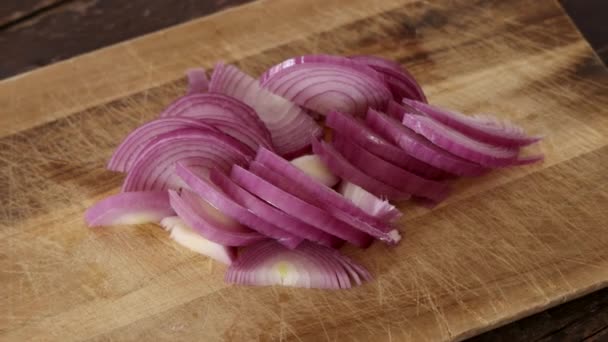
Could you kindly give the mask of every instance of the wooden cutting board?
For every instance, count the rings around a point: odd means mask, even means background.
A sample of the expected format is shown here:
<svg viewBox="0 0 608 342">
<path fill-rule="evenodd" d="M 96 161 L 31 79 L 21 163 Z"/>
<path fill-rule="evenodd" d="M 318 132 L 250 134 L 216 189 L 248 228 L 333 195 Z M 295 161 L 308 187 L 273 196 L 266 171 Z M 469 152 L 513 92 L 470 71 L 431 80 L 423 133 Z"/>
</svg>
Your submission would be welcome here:
<svg viewBox="0 0 608 342">
<path fill-rule="evenodd" d="M 0 339 L 4 341 L 138 340 L 313 341 L 392 341 L 459 340 L 606 286 L 608 279 L 608 72 L 554 1 L 412 1 L 262 0 L 0 82 L 0 281 L 2 285 Z M 345 291 L 234 287 L 223 283 L 224 267 L 177 246 L 156 225 L 86 229 L 82 217 L 86 207 L 119 189 L 122 177 L 104 170 L 104 165 L 117 143 L 134 127 L 150 119 L 184 90 L 183 70 L 196 66 L 211 68 L 216 59 L 234 63 L 254 75 L 288 56 L 311 53 L 376 54 L 392 58 L 407 66 L 420 81 L 432 102 L 468 112 L 497 112 L 546 137 L 540 148 L 547 156 L 545 164 L 498 171 L 480 179 L 456 181 L 453 197 L 433 210 L 405 204 L 404 241 L 394 249 L 377 244 L 364 252 L 346 248 L 346 252 L 371 269 L 377 280 L 356 289 Z"/>
</svg>

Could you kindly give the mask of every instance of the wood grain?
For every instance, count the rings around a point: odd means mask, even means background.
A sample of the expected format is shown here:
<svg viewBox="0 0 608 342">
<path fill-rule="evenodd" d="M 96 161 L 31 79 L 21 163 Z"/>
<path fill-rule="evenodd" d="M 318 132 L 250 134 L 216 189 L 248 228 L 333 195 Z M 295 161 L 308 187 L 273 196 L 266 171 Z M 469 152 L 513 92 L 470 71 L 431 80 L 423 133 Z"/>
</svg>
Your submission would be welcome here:
<svg viewBox="0 0 608 342">
<path fill-rule="evenodd" d="M 455 1 L 436 3 L 413 1 L 352 1 L 347 9 L 339 0 L 300 1 L 260 1 L 0 82 L 0 171 L 0 254 L 0 280 L 5 288 L 0 306 L 7 309 L 0 321 L 0 336 L 7 340 L 372 340 L 459 340 L 606 286 L 608 278 L 608 222 L 605 166 L 608 162 L 608 73 L 559 7 L 552 2 Z M 183 91 L 182 70 L 195 65 L 209 67 L 218 59 L 234 62 L 253 74 L 290 55 L 315 52 L 380 54 L 404 62 L 420 80 L 432 101 L 467 111 L 500 112 L 536 132 L 548 135 L 541 147 L 548 157 L 543 165 L 498 172 L 478 180 L 457 182 L 454 196 L 433 211 L 405 204 L 406 216 L 402 222 L 407 237 L 402 244 L 391 250 L 377 244 L 365 252 L 350 249 L 346 251 L 371 269 L 378 280 L 353 291 L 334 292 L 272 288 L 243 288 L 228 286 L 222 282 L 223 267 L 176 247 L 154 226 L 86 230 L 82 221 L 83 208 L 119 188 L 121 177 L 103 170 L 104 163 L 119 139 L 138 124 L 151 118 Z"/>
</svg>

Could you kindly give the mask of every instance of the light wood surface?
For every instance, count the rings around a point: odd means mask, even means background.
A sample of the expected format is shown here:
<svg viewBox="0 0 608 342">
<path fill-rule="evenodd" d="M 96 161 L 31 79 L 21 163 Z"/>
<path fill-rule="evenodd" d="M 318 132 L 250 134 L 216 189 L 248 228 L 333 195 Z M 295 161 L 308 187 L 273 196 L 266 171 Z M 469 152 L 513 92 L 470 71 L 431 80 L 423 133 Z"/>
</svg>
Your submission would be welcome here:
<svg viewBox="0 0 608 342">
<path fill-rule="evenodd" d="M 270 1 L 262 0 L 0 82 L 0 281 L 2 285 L 0 335 L 2 341 L 142 340 L 311 341 L 394 341 L 459 340 L 605 286 L 608 282 L 608 73 L 554 1 L 349 1 Z M 378 244 L 365 251 L 345 250 L 372 271 L 377 280 L 360 288 L 338 292 L 281 288 L 250 288 L 224 285 L 224 267 L 172 244 L 164 232 L 153 225 L 88 230 L 83 224 L 83 210 L 95 201 L 118 190 L 122 177 L 102 169 L 113 148 L 131 129 L 154 116 L 184 90 L 183 70 L 193 66 L 211 67 L 217 59 L 235 63 L 255 75 L 272 64 L 293 55 L 318 52 L 346 54 L 378 54 L 401 61 L 419 78 L 431 101 L 469 112 L 496 112 L 546 136 L 539 148 L 548 156 L 545 164 L 496 172 L 480 179 L 457 181 L 453 197 L 432 211 L 405 203 L 404 241 L 394 249 Z"/>
</svg>

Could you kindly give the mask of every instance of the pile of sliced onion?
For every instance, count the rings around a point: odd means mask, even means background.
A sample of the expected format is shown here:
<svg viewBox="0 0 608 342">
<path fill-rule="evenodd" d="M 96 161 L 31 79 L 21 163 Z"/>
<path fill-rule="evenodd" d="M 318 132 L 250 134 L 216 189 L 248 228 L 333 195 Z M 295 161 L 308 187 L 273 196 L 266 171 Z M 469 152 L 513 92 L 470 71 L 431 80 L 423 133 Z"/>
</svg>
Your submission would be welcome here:
<svg viewBox="0 0 608 342">
<path fill-rule="evenodd" d="M 458 176 L 478 176 L 498 168 L 529 164 L 542 160 L 543 156 L 522 156 L 522 148 L 541 139 L 527 134 L 519 126 L 488 116 L 469 116 L 429 104 L 418 82 L 398 63 L 377 56 L 354 56 L 308 55 L 291 58 L 270 68 L 257 80 L 231 65 L 218 64 L 209 80 L 204 69 L 191 69 L 187 72 L 188 91 L 160 114 L 160 118 L 149 122 L 132 131 L 117 148 L 106 167 L 111 170 L 126 173 L 121 193 L 106 198 L 87 210 L 85 220 L 90 227 L 100 226 L 157 223 L 167 230 L 171 239 L 190 250 L 228 265 L 226 282 L 245 285 L 278 285 L 311 288 L 344 289 L 371 279 L 370 272 L 336 250 L 346 243 L 366 249 L 375 239 L 394 246 L 402 237 L 395 224 L 402 215 L 394 203 L 414 197 L 424 204 L 438 204 L 449 194 L 448 181 Z M 322 128 L 312 117 L 323 118 L 329 134 L 322 140 Z"/>
</svg>

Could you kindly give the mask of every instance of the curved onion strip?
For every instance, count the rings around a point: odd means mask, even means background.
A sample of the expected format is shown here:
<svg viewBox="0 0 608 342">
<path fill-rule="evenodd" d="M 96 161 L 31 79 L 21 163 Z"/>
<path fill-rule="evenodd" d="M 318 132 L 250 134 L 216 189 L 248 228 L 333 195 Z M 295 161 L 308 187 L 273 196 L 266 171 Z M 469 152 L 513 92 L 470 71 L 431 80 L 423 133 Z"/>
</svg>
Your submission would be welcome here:
<svg viewBox="0 0 608 342">
<path fill-rule="evenodd" d="M 402 213 L 388 201 L 380 199 L 357 185 L 344 180 L 340 185 L 340 189 L 339 192 L 345 197 L 368 214 L 386 221 L 391 221 L 400 217 Z"/>
<path fill-rule="evenodd" d="M 243 122 L 260 135 L 265 137 L 267 141 L 270 141 L 270 133 L 258 116 L 255 110 L 241 101 L 228 95 L 217 93 L 206 93 L 202 94 L 193 94 L 182 97 L 173 103 L 160 114 L 160 117 L 192 117 L 198 119 L 209 118 L 222 118 L 236 122 Z"/>
<path fill-rule="evenodd" d="M 291 159 L 291 164 L 292 164 L 301 170 L 312 178 L 325 185 L 329 187 L 333 187 L 335 185 L 339 182 L 339 178 L 334 175 L 320 159 L 317 155 L 305 155 L 292 160 Z"/>
<path fill-rule="evenodd" d="M 405 114 L 403 118 L 403 124 L 417 133 L 423 136 L 436 145 L 451 153 L 460 157 L 488 167 L 499 167 L 511 165 L 518 155 L 519 151 L 518 149 L 500 147 L 491 145 L 472 139 L 461 133 L 426 116 Z"/>
<path fill-rule="evenodd" d="M 205 70 L 201 68 L 195 68 L 187 70 L 188 85 L 188 89 L 187 94 L 202 93 L 206 92 L 208 89 L 209 81 L 206 74 Z"/>
<path fill-rule="evenodd" d="M 272 143 L 279 154 L 289 156 L 297 156 L 310 146 L 311 139 L 320 135 L 322 131 L 315 121 L 299 106 L 260 87 L 257 81 L 237 68 L 231 65 L 217 64 L 211 77 L 210 90 L 232 96 L 251 106 L 255 110 L 270 132 L 272 137 Z"/>
<path fill-rule="evenodd" d="M 425 115 L 430 117 L 474 139 L 493 145 L 508 147 L 517 147 L 529 145 L 542 139 L 542 137 L 527 135 L 522 128 L 510 122 L 486 115 L 481 117 L 469 116 L 425 103 L 404 99 L 404 105 L 409 106 L 418 110 Z"/>
<path fill-rule="evenodd" d="M 442 201 L 447 195 L 449 190 L 446 184 L 426 179 L 398 167 L 376 156 L 357 145 L 349 141 L 343 136 L 338 134 L 334 134 L 332 144 L 340 154 L 356 167 L 368 175 L 388 185 L 407 193 L 427 198 L 436 202 Z"/>
<path fill-rule="evenodd" d="M 244 207 L 259 217 L 264 219 L 300 238 L 299 240 L 306 239 L 313 241 L 326 246 L 334 247 L 341 244 L 341 240 L 314 227 L 276 208 L 264 201 L 253 195 L 235 183 L 225 175 L 218 172 L 211 172 L 211 180 L 227 194 Z"/>
<path fill-rule="evenodd" d="M 368 107 L 383 109 L 391 95 L 383 82 L 361 70 L 368 67 L 357 64 L 357 68 L 343 64 L 328 62 L 307 62 L 294 64 L 284 64 L 281 71 L 275 72 L 263 81 L 262 86 L 270 91 L 324 116 L 333 110 L 338 110 L 355 115 L 363 116 Z"/>
<path fill-rule="evenodd" d="M 351 260 L 337 251 L 305 241 L 296 250 L 290 250 L 272 241 L 258 243 L 245 249 L 238 259 L 229 268 L 226 274 L 226 281 L 230 283 L 259 286 L 279 285 L 296 287 L 333 289 L 348 288 L 352 286 L 351 277 L 358 285 L 362 279 L 370 279 L 369 272 L 361 266 L 357 265 Z"/>
<path fill-rule="evenodd" d="M 421 87 L 412 75 L 398 64 L 392 61 L 376 56 L 352 56 L 351 59 L 364 63 L 383 75 L 385 78 L 385 82 L 389 88 L 395 100 L 399 101 L 404 98 L 412 99 L 424 102 L 428 102 L 426 97 Z"/>
<path fill-rule="evenodd" d="M 125 192 L 110 196 L 98 202 L 87 210 L 85 214 L 85 220 L 90 227 L 117 225 L 122 225 L 141 224 L 153 222 L 158 222 L 165 217 L 175 215 L 170 205 L 167 191 L 143 191 L 141 192 Z"/>
<path fill-rule="evenodd" d="M 170 238 L 180 245 L 186 247 L 192 251 L 209 257 L 224 264 L 230 265 L 236 258 L 236 248 L 232 247 L 224 246 L 208 240 L 196 232 L 177 216 L 171 216 L 161 220 L 160 225 L 170 233 Z"/>
<path fill-rule="evenodd" d="M 431 165 L 417 159 L 408 154 L 402 149 L 394 145 L 386 140 L 381 136 L 373 131 L 358 119 L 346 114 L 340 112 L 334 111 L 327 116 L 325 124 L 336 132 L 348 137 L 354 142 L 368 151 L 397 166 L 421 176 L 430 179 L 438 179 L 447 178 L 451 175 Z"/>
<path fill-rule="evenodd" d="M 107 165 L 107 169 L 120 172 L 129 172 L 134 164 L 141 155 L 142 151 L 147 147 L 149 143 L 159 136 L 166 133 L 187 128 L 199 128 L 209 130 L 217 130 L 209 125 L 193 119 L 187 118 L 160 118 L 147 123 L 137 128 L 128 135 L 114 152 L 110 160 Z"/>
<path fill-rule="evenodd" d="M 215 181 L 220 173 L 215 170 L 211 171 L 210 176 L 213 183 L 199 177 L 193 172 L 181 164 L 176 165 L 176 174 L 199 196 L 225 215 L 239 222 L 264 235 L 277 240 L 282 244 L 289 248 L 295 248 L 303 239 L 277 226 L 270 216 L 261 217 L 253 212 L 241 202 L 237 201 L 223 184 L 219 184 Z"/>
<path fill-rule="evenodd" d="M 234 139 L 224 134 L 206 130 L 185 129 L 172 132 L 162 135 L 143 152 L 141 156 L 134 165 L 124 181 L 122 191 L 163 190 L 171 188 L 176 190 L 182 186 L 181 180 L 173 173 L 175 163 L 182 162 L 189 166 L 196 167 L 200 176 L 206 176 L 208 169 L 216 168 L 228 172 L 232 164 L 246 165 L 250 158 L 241 152 L 234 143 Z"/>
<path fill-rule="evenodd" d="M 444 150 L 435 145 L 422 136 L 417 134 L 393 118 L 386 115 L 370 109 L 367 114 L 366 119 L 367 125 L 382 136 L 403 149 L 409 154 L 416 158 L 434 166 L 447 172 L 461 176 L 478 176 L 488 171 L 488 169 L 482 166 L 463 159 Z"/>
<path fill-rule="evenodd" d="M 226 216 L 210 204 L 192 192 L 183 189 L 180 195 L 173 190 L 169 190 L 170 202 L 172 207 L 179 217 L 198 233 L 208 240 L 227 246 L 246 246 L 268 238 L 241 225 L 236 221 Z"/>
<path fill-rule="evenodd" d="M 379 230 L 383 232 L 387 232 L 393 229 L 387 223 L 391 221 L 380 220 L 366 213 L 332 189 L 325 186 L 315 180 L 282 158 L 270 151 L 261 148 L 256 156 L 255 161 L 288 179 L 289 179 L 288 186 L 283 189 L 293 194 L 328 211 L 333 214 L 340 212 L 352 216 L 352 220 L 347 222 L 356 227 L 360 225 L 369 225 L 373 227 L 369 230 Z M 256 167 L 254 162 L 251 167 Z M 359 229 L 366 231 L 363 227 Z M 360 221 L 360 223 L 355 223 L 355 221 Z"/>
<path fill-rule="evenodd" d="M 236 165 L 232 168 L 231 177 L 235 182 L 247 190 L 285 212 L 304 221 L 325 232 L 345 240 L 359 247 L 367 247 L 371 242 L 369 236 L 355 229 L 351 226 L 343 222 L 338 220 L 325 211 L 285 191 L 254 174 Z"/>
<path fill-rule="evenodd" d="M 332 146 L 323 141 L 315 141 L 313 143 L 313 150 L 315 154 L 319 155 L 332 172 L 342 178 L 358 185 L 377 196 L 395 200 L 405 200 L 410 198 L 410 195 L 371 177 L 361 171 L 353 165 Z"/>
<path fill-rule="evenodd" d="M 337 219 L 360 231 L 368 234 L 372 236 L 388 243 L 395 243 L 400 240 L 400 236 L 397 231 L 383 224 L 380 228 L 371 224 L 363 222 L 355 217 L 335 208 L 321 206 L 317 204 L 320 201 L 310 198 L 310 194 L 298 192 L 298 185 L 294 186 L 290 179 L 286 178 L 280 174 L 264 166 L 258 162 L 255 161 L 250 164 L 250 171 L 279 188 L 295 196 L 297 196 L 302 200 L 314 205 L 318 208 L 322 208 L 327 212 Z"/>
<path fill-rule="evenodd" d="M 222 118 L 201 118 L 200 121 L 211 126 L 241 142 L 254 154 L 261 145 L 266 148 L 273 149 L 272 144 L 264 138 L 260 136 L 242 121 L 236 122 Z"/>
</svg>

